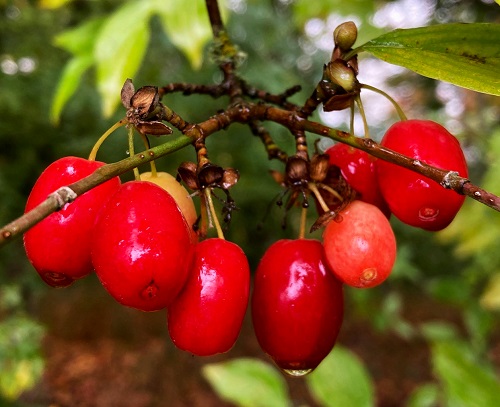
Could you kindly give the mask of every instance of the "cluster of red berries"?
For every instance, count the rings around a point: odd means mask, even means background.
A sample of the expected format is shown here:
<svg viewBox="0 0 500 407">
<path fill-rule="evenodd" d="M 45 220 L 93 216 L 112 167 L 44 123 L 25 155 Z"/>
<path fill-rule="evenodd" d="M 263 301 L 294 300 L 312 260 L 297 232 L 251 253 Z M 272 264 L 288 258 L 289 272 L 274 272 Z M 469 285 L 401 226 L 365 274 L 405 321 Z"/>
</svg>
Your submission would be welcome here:
<svg viewBox="0 0 500 407">
<path fill-rule="evenodd" d="M 197 355 L 209 355 L 228 351 L 237 339 L 247 307 L 250 287 L 250 269 L 245 253 L 235 244 L 217 237 L 199 241 L 191 226 L 196 218 L 194 205 L 188 193 L 175 178 L 165 173 L 152 174 L 146 173 L 141 177 L 149 181 L 130 181 L 122 184 L 116 177 L 85 193 L 75 201 L 37 224 L 24 235 L 25 248 L 29 259 L 43 280 L 52 287 L 64 287 L 94 271 L 105 288 L 120 304 L 144 311 L 155 311 L 167 308 L 169 333 L 177 347 Z M 104 163 L 73 157 L 64 157 L 51 164 L 39 177 L 28 199 L 26 212 L 38 205 L 53 191 L 77 181 L 90 174 Z"/>
<path fill-rule="evenodd" d="M 107 291 L 121 304 L 146 311 L 167 309 L 169 334 L 177 347 L 197 355 L 210 355 L 230 350 L 238 336 L 249 300 L 250 270 L 245 254 L 237 245 L 221 238 L 210 238 L 200 241 L 192 226 L 197 218 L 191 197 L 175 178 L 165 173 L 141 175 L 141 180 L 121 184 L 117 177 L 84 194 L 77 200 L 42 221 L 25 234 L 25 246 L 28 257 L 44 281 L 55 287 L 66 286 L 94 270 Z M 391 214 L 407 224 L 432 231 L 443 229 L 451 222 L 463 203 L 464 197 L 417 173 L 387 162 L 375 159 L 366 153 L 343 144 L 338 144 L 327 150 L 329 165 L 339 169 L 344 179 L 357 193 L 357 199 L 347 204 L 326 224 L 321 241 L 312 239 L 278 240 L 265 252 L 255 273 L 251 304 L 253 324 L 259 344 L 281 369 L 292 375 L 303 375 L 314 369 L 333 348 L 343 320 L 343 284 L 364 289 L 381 284 L 389 275 L 396 259 L 396 240 L 389 221 Z M 442 126 L 428 121 L 408 120 L 397 123 L 390 128 L 381 142 L 383 146 L 435 167 L 456 171 L 467 178 L 467 165 L 458 141 Z M 38 179 L 28 200 L 26 212 L 42 202 L 50 192 L 87 176 L 104 163 L 67 156 L 50 165 Z"/>
</svg>

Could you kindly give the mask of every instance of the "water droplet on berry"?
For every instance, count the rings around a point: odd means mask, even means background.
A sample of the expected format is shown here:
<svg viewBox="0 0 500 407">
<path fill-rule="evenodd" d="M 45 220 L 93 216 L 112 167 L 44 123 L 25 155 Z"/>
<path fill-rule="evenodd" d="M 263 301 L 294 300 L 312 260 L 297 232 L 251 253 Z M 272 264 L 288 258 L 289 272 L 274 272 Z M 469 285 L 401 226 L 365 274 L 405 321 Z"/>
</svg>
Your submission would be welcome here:
<svg viewBox="0 0 500 407">
<path fill-rule="evenodd" d="M 302 377 L 312 372 L 314 370 L 312 369 L 282 369 L 283 372 L 288 375 L 294 377 Z"/>
<path fill-rule="evenodd" d="M 42 275 L 41 276 L 44 281 L 53 287 L 64 287 L 70 285 L 73 281 L 73 279 L 62 273 L 52 272 L 47 272 Z"/>
<path fill-rule="evenodd" d="M 418 215 L 419 219 L 423 221 L 431 221 L 435 220 L 438 216 L 439 214 L 439 210 L 434 208 L 426 207 L 422 207 L 424 208 L 420 208 Z"/>
</svg>

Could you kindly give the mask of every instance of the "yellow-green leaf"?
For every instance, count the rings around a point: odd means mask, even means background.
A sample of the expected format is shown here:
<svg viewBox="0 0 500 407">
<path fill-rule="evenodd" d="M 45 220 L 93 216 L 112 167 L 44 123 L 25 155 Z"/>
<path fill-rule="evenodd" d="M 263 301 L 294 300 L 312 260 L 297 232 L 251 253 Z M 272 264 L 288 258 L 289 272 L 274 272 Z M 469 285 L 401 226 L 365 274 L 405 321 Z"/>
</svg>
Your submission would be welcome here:
<svg viewBox="0 0 500 407">
<path fill-rule="evenodd" d="M 150 1 L 130 1 L 123 4 L 106 22 L 99 33 L 95 48 L 95 57 L 97 68 L 97 86 L 102 99 L 102 110 L 105 117 L 111 116 L 120 102 L 120 91 L 126 79 L 135 75 L 142 62 L 149 40 L 150 34 L 148 25 L 152 10 Z"/>
<path fill-rule="evenodd" d="M 50 9 L 54 9 L 59 8 L 69 3 L 74 0 L 39 0 L 38 4 L 39 4 L 40 7 Z"/>
<path fill-rule="evenodd" d="M 82 76 L 93 63 L 93 55 L 85 55 L 83 56 L 77 56 L 71 59 L 66 65 L 59 80 L 53 99 L 51 108 L 50 117 L 52 123 L 57 124 L 59 123 L 60 117 L 62 110 L 71 97 L 75 92 L 79 85 Z"/>
<path fill-rule="evenodd" d="M 54 44 L 59 47 L 75 55 L 85 55 L 92 54 L 97 36 L 105 20 L 103 17 L 98 17 L 87 21 L 77 27 L 65 31 L 57 35 L 54 39 Z"/>
<path fill-rule="evenodd" d="M 354 407 L 373 407 L 375 404 L 373 382 L 366 368 L 356 355 L 347 349 L 340 346 L 336 345 L 333 350 L 311 374 L 305 377 L 312 395 L 319 404 L 326 407 L 335 407 L 339 406 Z"/>
<path fill-rule="evenodd" d="M 202 373 L 220 397 L 240 407 L 286 407 L 291 405 L 289 398 L 285 381 L 279 372 L 269 364 L 257 359 L 247 358 L 241 358 L 225 362 L 209 364 L 205 365 L 202 369 Z"/>
<path fill-rule="evenodd" d="M 498 404 L 498 397 L 500 393 L 500 383 L 499 379 L 489 367 L 474 359 L 466 343 L 447 341 L 437 341 L 431 345 L 432 353 L 432 359 L 433 369 L 435 374 L 442 385 L 446 401 L 444 405 L 458 407 L 478 406 L 485 407 L 496 407 Z"/>
<path fill-rule="evenodd" d="M 411 29 L 398 29 L 382 35 L 368 42 L 357 49 L 358 52 L 365 51 L 384 61 L 405 67 L 427 77 L 452 83 L 459 86 L 481 92 L 500 96 L 500 25 L 487 23 L 462 24 L 454 23 Z"/>
<path fill-rule="evenodd" d="M 210 24 L 206 9 L 206 4 L 204 0 L 190 0 L 188 10 L 185 0 L 173 0 L 168 3 L 168 7 L 160 3 L 157 9 L 158 14 L 162 23 L 163 27 L 171 42 L 184 53 L 194 69 L 200 69 L 203 59 L 203 48 L 212 37 L 212 33 Z M 223 6 L 225 2 L 219 0 L 219 5 L 222 13 L 226 10 Z"/>
</svg>

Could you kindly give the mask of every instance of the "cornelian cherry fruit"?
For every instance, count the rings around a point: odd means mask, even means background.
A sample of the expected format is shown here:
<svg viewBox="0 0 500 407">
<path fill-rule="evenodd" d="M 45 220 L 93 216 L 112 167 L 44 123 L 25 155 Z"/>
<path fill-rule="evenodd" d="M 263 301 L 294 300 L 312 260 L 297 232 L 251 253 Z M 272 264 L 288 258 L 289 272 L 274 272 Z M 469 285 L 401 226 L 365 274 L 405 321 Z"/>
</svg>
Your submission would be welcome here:
<svg viewBox="0 0 500 407">
<path fill-rule="evenodd" d="M 338 219 L 332 220 L 327 224 L 323 234 L 323 242 L 327 264 L 337 278 L 348 285 L 359 288 L 366 288 L 373 287 L 383 282 L 390 274 L 396 258 L 396 240 L 390 224 L 386 216 L 375 206 L 362 201 L 357 200 L 352 202 L 338 215 Z"/>
<path fill-rule="evenodd" d="M 169 193 L 175 200 L 186 220 L 189 226 L 194 239 L 197 241 L 197 237 L 193 227 L 197 220 L 197 215 L 195 206 L 192 198 L 186 189 L 178 182 L 174 176 L 166 172 L 157 172 L 154 176 L 152 172 L 145 172 L 140 174 L 140 179 L 143 181 L 149 181 L 161 187 Z"/>
<path fill-rule="evenodd" d="M 449 225 L 463 204 L 465 197 L 451 190 L 447 190 L 436 182 L 413 171 L 382 160 L 377 160 L 377 176 L 382 193 L 391 210 L 398 219 L 409 225 L 422 228 L 431 231 L 438 231 Z M 458 140 L 442 126 L 434 122 L 425 120 L 408 120 L 395 123 L 386 133 L 381 141 L 381 145 L 414 159 L 417 166 L 421 162 L 442 169 L 458 172 L 460 176 L 467 177 L 468 173 L 466 161 Z"/>
<path fill-rule="evenodd" d="M 388 217 L 390 217 L 390 210 L 381 193 L 378 183 L 375 164 L 378 159 L 365 152 L 343 143 L 338 143 L 328 149 L 324 152 L 329 155 L 329 163 L 336 166 L 341 170 L 341 174 L 351 186 L 354 189 L 360 194 L 360 200 L 375 205 Z"/>
<path fill-rule="evenodd" d="M 97 275 L 105 288 L 117 301 L 124 305 L 146 311 L 155 311 L 167 307 L 179 293 L 186 282 L 194 248 L 187 223 L 173 197 L 163 189 L 152 183 L 144 181 L 131 181 L 126 183 L 113 195 L 100 212 L 94 229 L 91 250 L 92 261 Z"/>
<path fill-rule="evenodd" d="M 239 334 L 248 303 L 250 284 L 250 273 L 248 261 L 242 249 L 234 243 L 218 238 L 211 238 L 201 242 L 196 245 L 193 263 L 188 280 L 183 290 L 168 308 L 168 328 L 171 339 L 178 348 L 199 356 L 207 356 L 229 351 L 234 344 Z"/>
<path fill-rule="evenodd" d="M 322 242 L 308 239 L 288 240 L 284 239 L 276 242 L 268 248 L 258 266 L 255 276 L 251 304 L 253 324 L 256 336 L 261 347 L 274 361 L 278 367 L 293 376 L 302 376 L 313 370 L 329 353 L 335 344 L 343 319 L 343 291 L 341 282 L 335 278 L 326 264 Z"/>
<path fill-rule="evenodd" d="M 91 232 L 98 212 L 111 195 L 119 189 L 120 179 L 116 177 L 79 196 L 76 200 L 44 219 L 24 234 L 24 243 L 27 256 L 30 261 L 43 280 L 49 285 L 55 287 L 64 287 L 70 285 L 74 280 L 82 278 L 93 271 L 90 254 Z M 54 162 L 45 169 L 36 182 L 28 198 L 24 212 L 28 212 L 46 199 L 48 195 L 61 187 L 69 185 L 91 174 L 105 163 L 92 161 L 82 158 L 69 156 L 61 158 Z"/>
</svg>

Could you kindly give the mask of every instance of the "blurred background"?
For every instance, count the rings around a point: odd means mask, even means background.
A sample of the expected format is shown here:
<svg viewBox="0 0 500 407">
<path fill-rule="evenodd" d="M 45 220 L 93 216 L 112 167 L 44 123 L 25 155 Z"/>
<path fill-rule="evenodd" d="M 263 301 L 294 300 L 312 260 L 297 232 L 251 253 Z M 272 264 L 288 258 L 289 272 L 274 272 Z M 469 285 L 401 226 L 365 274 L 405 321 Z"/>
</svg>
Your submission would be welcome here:
<svg viewBox="0 0 500 407">
<path fill-rule="evenodd" d="M 133 84 L 162 86 L 172 82 L 213 84 L 222 78 L 210 55 L 210 29 L 202 0 L 193 1 L 193 10 L 181 0 L 159 1 L 0 0 L 0 223 L 4 225 L 22 214 L 29 191 L 44 168 L 59 157 L 71 155 L 86 157 L 101 134 L 124 115 L 115 88 L 106 85 L 112 76 L 133 72 Z M 374 392 L 371 403 L 379 406 L 484 405 L 490 404 L 449 404 L 450 389 L 463 387 L 469 395 L 497 389 L 500 369 L 500 214 L 468 199 L 452 225 L 439 234 L 416 230 L 391 219 L 398 241 L 398 257 L 393 276 L 381 286 L 370 290 L 346 289 L 346 317 L 338 343 L 354 354 L 368 376 Z M 236 346 L 229 353 L 211 358 L 196 358 L 175 349 L 168 336 L 163 312 L 148 314 L 118 306 L 92 275 L 63 290 L 50 289 L 42 282 L 26 258 L 20 239 L 0 249 L 0 405 L 25 406 L 213 406 L 232 405 L 222 400 L 203 374 L 203 366 L 248 356 L 267 361 L 255 339 L 248 315 Z M 299 83 L 303 90 L 290 99 L 300 105 L 311 94 L 333 49 L 332 32 L 337 25 L 351 19 L 359 28 L 358 45 L 389 30 L 455 22 L 500 22 L 500 7 L 492 0 L 404 0 L 386 1 L 223 0 L 228 33 L 245 55 L 240 74 L 253 86 L 276 94 Z M 384 90 L 397 100 L 409 118 L 426 118 L 441 123 L 460 139 L 468 160 L 472 182 L 500 195 L 500 99 L 426 78 L 367 56 L 360 59 L 360 81 Z M 283 212 L 269 203 L 281 190 L 269 175 L 269 169 L 281 169 L 281 163 L 269 161 L 260 141 L 239 124 L 208 139 L 210 159 L 220 165 L 237 167 L 242 177 L 232 192 L 238 207 L 226 237 L 245 249 L 253 270 L 267 247 L 277 239 L 296 236 L 292 213 L 286 231 L 281 228 Z M 202 121 L 224 106 L 227 100 L 172 94 L 162 101 L 190 122 Z M 362 92 L 371 137 L 378 140 L 398 116 L 390 104 L 378 94 Z M 305 379 L 285 379 L 290 406 L 321 405 Z M 113 162 L 126 157 L 126 131 L 117 131 L 99 149 L 98 160 Z M 157 161 L 157 168 L 174 174 L 180 161 L 196 159 L 190 147 Z M 349 113 L 319 111 L 313 118 L 338 129 L 348 130 Z M 293 145 L 291 138 L 281 127 L 268 125 L 277 143 L 289 152 Z M 452 344 L 454 365 L 444 363 L 443 343 Z M 481 379 L 469 390 L 466 371 Z M 362 135 L 363 125 L 356 116 L 355 133 Z"/>
</svg>

